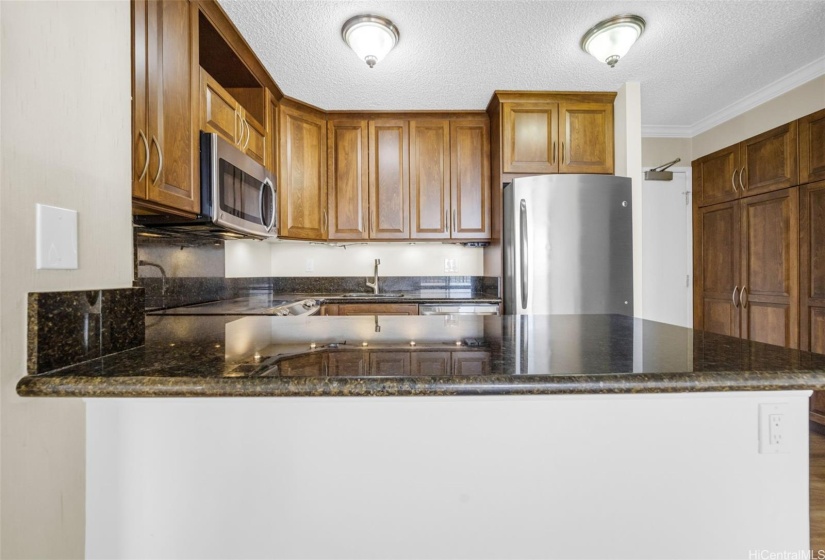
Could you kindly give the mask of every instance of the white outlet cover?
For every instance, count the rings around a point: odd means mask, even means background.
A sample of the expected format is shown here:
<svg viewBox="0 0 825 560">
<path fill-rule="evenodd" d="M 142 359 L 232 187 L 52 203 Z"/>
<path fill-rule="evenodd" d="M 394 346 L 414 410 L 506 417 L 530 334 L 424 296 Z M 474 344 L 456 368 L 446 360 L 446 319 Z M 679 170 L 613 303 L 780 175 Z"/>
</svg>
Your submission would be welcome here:
<svg viewBox="0 0 825 560">
<path fill-rule="evenodd" d="M 305 262 L 305 272 L 313 272 L 314 270 L 314 260 L 310 258 L 307 258 Z"/>
<path fill-rule="evenodd" d="M 78 215 L 77 211 L 40 204 L 36 204 L 36 269 L 78 269 Z"/>
</svg>

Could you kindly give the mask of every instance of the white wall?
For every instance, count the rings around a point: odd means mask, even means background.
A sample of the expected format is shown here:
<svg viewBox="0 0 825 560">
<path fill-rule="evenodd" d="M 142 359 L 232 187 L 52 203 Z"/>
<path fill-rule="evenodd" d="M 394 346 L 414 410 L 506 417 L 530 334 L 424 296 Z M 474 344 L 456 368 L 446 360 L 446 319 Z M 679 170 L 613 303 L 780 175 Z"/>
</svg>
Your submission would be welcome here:
<svg viewBox="0 0 825 560">
<path fill-rule="evenodd" d="M 460 245 L 436 243 L 389 243 L 347 244 L 346 248 L 323 244 L 313 244 L 303 241 L 278 240 L 268 243 L 249 241 L 229 241 L 225 243 L 226 254 L 225 267 L 227 277 L 281 276 L 285 277 L 336 276 L 372 276 L 375 258 L 381 259 L 379 276 L 442 276 L 446 275 L 483 276 L 483 249 L 464 247 Z M 445 259 L 456 260 L 457 272 L 445 273 Z M 306 271 L 308 261 L 312 261 L 312 271 Z"/>
<path fill-rule="evenodd" d="M 808 549 L 808 392 L 779 393 L 366 398 L 195 399 L 102 399 L 89 401 L 88 466 L 89 472 L 87 537 L 89 558 L 634 558 L 752 558 L 750 550 L 783 554 Z M 758 405 L 763 402 L 787 402 L 785 454 L 764 455 L 758 452 Z"/>
<path fill-rule="evenodd" d="M 78 558 L 84 556 L 85 458 L 85 405 L 79 400 L 22 399 L 16 395 L 15 384 L 26 372 L 26 292 L 128 287 L 132 282 L 130 175 L 130 18 L 128 2 L 13 2 L 0 1 L 0 118 L 3 126 L 0 155 L 0 275 L 2 279 L 0 327 L 0 431 L 0 469 L 1 557 L 6 558 Z M 34 261 L 35 203 L 45 203 L 79 211 L 79 269 L 70 271 L 36 271 Z"/>
<path fill-rule="evenodd" d="M 642 258 L 643 220 L 641 132 L 641 101 L 640 84 L 636 82 L 627 82 L 618 91 L 614 102 L 615 168 L 615 175 L 628 177 L 632 179 L 633 259 L 634 303 L 634 316 L 643 317 L 643 271 Z"/>
<path fill-rule="evenodd" d="M 653 137 L 642 138 L 642 167 L 647 168 L 659 167 L 680 157 L 681 161 L 673 165 L 675 167 L 689 167 L 692 160 L 691 138 Z"/>
</svg>

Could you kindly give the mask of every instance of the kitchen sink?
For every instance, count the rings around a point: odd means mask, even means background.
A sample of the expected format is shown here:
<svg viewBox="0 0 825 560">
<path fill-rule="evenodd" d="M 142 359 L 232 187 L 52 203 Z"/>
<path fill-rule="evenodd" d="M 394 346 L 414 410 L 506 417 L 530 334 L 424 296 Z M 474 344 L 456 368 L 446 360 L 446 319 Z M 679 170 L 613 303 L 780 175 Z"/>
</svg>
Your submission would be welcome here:
<svg viewBox="0 0 825 560">
<path fill-rule="evenodd" d="M 383 294 L 361 293 L 347 293 L 336 297 L 351 298 L 395 298 L 404 297 L 404 294 Z"/>
</svg>

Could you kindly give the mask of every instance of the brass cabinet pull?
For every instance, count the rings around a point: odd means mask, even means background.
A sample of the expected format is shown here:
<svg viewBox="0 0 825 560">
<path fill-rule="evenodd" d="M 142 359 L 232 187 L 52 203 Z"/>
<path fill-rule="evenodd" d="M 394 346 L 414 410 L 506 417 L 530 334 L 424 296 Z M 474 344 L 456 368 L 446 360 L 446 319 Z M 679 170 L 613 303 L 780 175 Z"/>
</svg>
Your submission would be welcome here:
<svg viewBox="0 0 825 560">
<path fill-rule="evenodd" d="M 157 149 L 159 160 L 158 170 L 155 176 L 152 181 L 152 185 L 156 184 L 161 175 L 163 167 L 163 156 L 161 148 L 157 140 L 153 134 L 152 137 L 152 141 Z"/>
<path fill-rule="evenodd" d="M 449 231 L 450 229 L 449 210 L 445 209 L 444 227 L 445 231 Z"/>
<path fill-rule="evenodd" d="M 737 171 L 735 167 L 732 173 L 731 182 L 734 191 L 738 193 L 738 190 L 736 186 L 736 173 Z"/>
<path fill-rule="evenodd" d="M 554 140 L 552 144 L 552 164 L 555 164 L 556 162 L 557 157 L 556 150 L 556 141 Z"/>
<path fill-rule="evenodd" d="M 743 184 L 743 175 L 745 171 L 745 167 L 743 166 L 740 172 L 739 177 L 739 184 L 743 191 L 747 189 L 746 188 Z"/>
<path fill-rule="evenodd" d="M 140 182 L 144 179 L 148 170 L 150 153 L 148 140 L 142 130 L 139 130 L 139 135 L 143 142 L 145 155 L 145 162 L 142 170 L 138 177 L 137 181 Z"/>
<path fill-rule="evenodd" d="M 236 131 L 236 135 L 235 144 L 236 146 L 240 147 L 243 134 L 243 124 L 241 115 L 240 110 L 238 106 L 236 106 L 235 111 L 235 116 L 236 122 L 239 126 L 240 130 Z"/>
<path fill-rule="evenodd" d="M 567 154 L 565 148 L 565 144 L 566 143 L 562 142 L 561 147 L 562 147 L 561 152 L 562 150 L 562 163 L 566 165 L 567 164 L 569 163 L 567 156 Z"/>
<path fill-rule="evenodd" d="M 456 232 L 458 231 L 457 224 L 457 214 L 456 209 L 453 209 L 453 231 Z"/>
<path fill-rule="evenodd" d="M 370 232 L 374 234 L 375 228 L 375 215 L 374 210 L 370 210 Z"/>
<path fill-rule="evenodd" d="M 737 299 L 737 294 L 739 290 L 738 286 L 735 286 L 735 287 L 732 294 L 732 302 L 735 308 L 739 308 L 739 302 Z"/>
<path fill-rule="evenodd" d="M 322 231 L 325 232 L 327 231 L 328 221 L 328 217 L 327 210 L 323 208 L 323 220 Z"/>
</svg>

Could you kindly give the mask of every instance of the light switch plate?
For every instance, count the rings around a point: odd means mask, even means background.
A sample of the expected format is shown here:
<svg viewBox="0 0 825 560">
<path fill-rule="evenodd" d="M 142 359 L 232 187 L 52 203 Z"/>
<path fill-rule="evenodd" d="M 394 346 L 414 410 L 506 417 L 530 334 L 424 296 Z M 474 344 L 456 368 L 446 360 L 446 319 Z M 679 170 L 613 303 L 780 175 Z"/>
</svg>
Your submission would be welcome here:
<svg viewBox="0 0 825 560">
<path fill-rule="evenodd" d="M 36 203 L 36 269 L 78 269 L 78 235 L 77 231 L 78 215 L 76 211 Z"/>
</svg>

